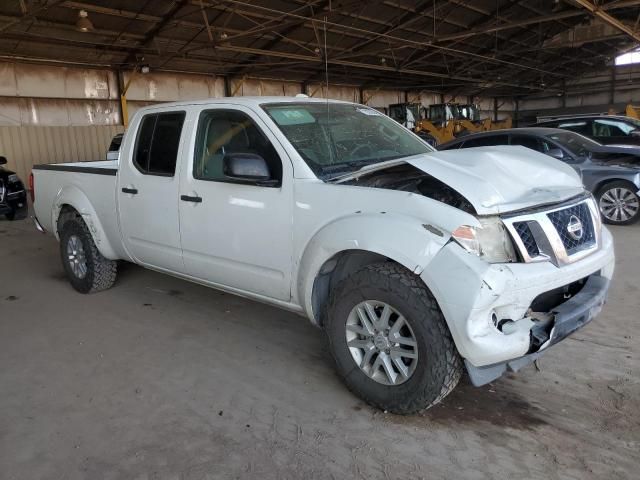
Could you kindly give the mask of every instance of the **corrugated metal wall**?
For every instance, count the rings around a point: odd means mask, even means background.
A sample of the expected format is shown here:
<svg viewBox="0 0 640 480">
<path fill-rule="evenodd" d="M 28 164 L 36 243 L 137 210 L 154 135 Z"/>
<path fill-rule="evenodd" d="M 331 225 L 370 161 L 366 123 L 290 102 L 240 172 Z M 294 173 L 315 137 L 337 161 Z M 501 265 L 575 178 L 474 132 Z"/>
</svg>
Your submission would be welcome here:
<svg viewBox="0 0 640 480">
<path fill-rule="evenodd" d="M 22 179 L 26 182 L 33 164 L 73 162 L 89 160 L 104 160 L 108 146 L 113 136 L 123 131 L 124 127 L 115 125 L 100 125 L 98 126 L 22 126 L 18 127 L 10 126 L 0 126 L 0 155 L 6 157 L 8 161 L 8 168 L 17 172 Z"/>
<path fill-rule="evenodd" d="M 116 125 L 121 123 L 117 77 L 114 71 L 75 67 L 47 66 L 8 62 L 0 62 L 0 125 L 81 125 Z"/>
<path fill-rule="evenodd" d="M 8 158 L 10 166 L 23 177 L 27 176 L 33 164 L 102 159 L 110 140 L 114 134 L 123 130 L 119 101 L 118 74 L 111 70 L 34 64 L 2 61 L 0 65 L 0 154 Z M 138 74 L 132 79 L 127 93 L 129 118 L 141 107 L 161 102 L 225 96 L 225 81 L 221 76 L 157 72 Z M 307 84 L 306 90 L 311 97 L 322 98 L 326 96 L 335 99 L 364 103 L 377 108 L 386 108 L 390 104 L 403 102 L 406 96 L 425 105 L 440 103 L 440 95 L 422 91 L 405 92 L 398 90 L 366 89 L 362 91 L 356 86 L 330 85 L 328 92 L 322 83 Z M 294 95 L 303 91 L 303 84 L 269 79 L 236 78 L 230 80 L 230 89 L 236 96 L 251 95 Z M 476 98 L 485 108 L 484 116 L 490 116 L 493 108 L 493 99 Z M 123 85 L 129 81 L 131 72 L 124 72 Z M 509 111 L 513 108 L 501 102 L 500 109 Z M 466 103 L 466 97 L 460 97 L 461 103 Z"/>
</svg>

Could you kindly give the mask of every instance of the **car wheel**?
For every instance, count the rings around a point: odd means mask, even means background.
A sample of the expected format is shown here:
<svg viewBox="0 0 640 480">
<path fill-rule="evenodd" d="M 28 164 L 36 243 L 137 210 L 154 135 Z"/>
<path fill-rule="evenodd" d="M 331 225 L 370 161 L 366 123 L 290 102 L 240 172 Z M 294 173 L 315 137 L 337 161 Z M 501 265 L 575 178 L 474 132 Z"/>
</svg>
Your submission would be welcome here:
<svg viewBox="0 0 640 480">
<path fill-rule="evenodd" d="M 598 207 L 604 222 L 613 225 L 627 225 L 636 222 L 640 217 L 640 199 L 637 193 L 637 189 L 633 184 L 622 181 L 615 181 L 606 184 L 600 188 L 597 194 Z"/>
<path fill-rule="evenodd" d="M 458 384 L 462 374 L 462 363 L 440 309 L 430 292 L 418 277 L 397 264 L 386 262 L 367 266 L 343 280 L 332 292 L 328 308 L 325 326 L 328 339 L 338 372 L 350 390 L 373 406 L 399 414 L 409 414 L 434 406 Z"/>
<path fill-rule="evenodd" d="M 107 259 L 99 252 L 85 223 L 80 217 L 65 222 L 61 230 L 60 239 L 60 250 L 63 267 L 72 286 L 80 293 L 92 293 L 108 289 L 114 284 L 117 274 L 117 262 Z"/>
</svg>

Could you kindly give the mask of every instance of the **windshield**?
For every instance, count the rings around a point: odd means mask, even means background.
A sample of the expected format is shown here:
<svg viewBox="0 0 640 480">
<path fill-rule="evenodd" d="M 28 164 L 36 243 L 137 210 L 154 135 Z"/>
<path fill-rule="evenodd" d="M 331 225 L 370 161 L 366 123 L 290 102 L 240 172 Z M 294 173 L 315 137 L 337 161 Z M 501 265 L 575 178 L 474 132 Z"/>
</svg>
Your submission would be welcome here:
<svg viewBox="0 0 640 480">
<path fill-rule="evenodd" d="M 564 147 L 576 156 L 585 156 L 602 146 L 601 144 L 576 133 L 568 131 L 564 131 L 548 135 L 547 138 L 555 141 Z"/>
<path fill-rule="evenodd" d="M 296 150 L 319 178 L 327 180 L 361 168 L 367 165 L 434 151 L 434 149 L 409 132 L 392 119 L 371 108 L 353 104 L 320 103 L 263 104 L 263 108 L 273 120 Z"/>
</svg>

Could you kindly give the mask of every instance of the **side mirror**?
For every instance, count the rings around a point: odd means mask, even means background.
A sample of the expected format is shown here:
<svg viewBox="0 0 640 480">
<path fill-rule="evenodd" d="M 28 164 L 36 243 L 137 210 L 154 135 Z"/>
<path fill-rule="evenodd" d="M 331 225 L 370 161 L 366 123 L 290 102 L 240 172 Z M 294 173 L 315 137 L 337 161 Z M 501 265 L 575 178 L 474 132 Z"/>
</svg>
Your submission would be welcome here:
<svg viewBox="0 0 640 480">
<path fill-rule="evenodd" d="M 0 156 L 0 165 L 4 165 L 7 164 L 7 160 L 6 157 L 2 156 Z"/>
<path fill-rule="evenodd" d="M 223 173 L 228 178 L 243 183 L 253 183 L 265 186 L 270 186 L 278 184 L 276 180 L 272 180 L 267 163 L 260 155 L 249 153 L 229 153 L 224 156 L 223 161 Z"/>
<path fill-rule="evenodd" d="M 558 148 L 551 148 L 546 152 L 547 154 L 548 155 L 560 160 L 564 159 L 564 153 L 562 149 Z"/>
</svg>

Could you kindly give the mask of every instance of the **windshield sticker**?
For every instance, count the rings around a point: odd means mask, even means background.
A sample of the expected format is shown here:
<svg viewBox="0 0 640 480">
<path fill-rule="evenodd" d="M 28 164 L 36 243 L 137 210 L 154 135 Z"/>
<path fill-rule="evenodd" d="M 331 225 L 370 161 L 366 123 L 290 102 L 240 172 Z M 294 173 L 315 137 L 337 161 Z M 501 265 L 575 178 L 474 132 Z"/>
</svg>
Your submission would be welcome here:
<svg viewBox="0 0 640 480">
<path fill-rule="evenodd" d="M 305 109 L 301 108 L 284 108 L 280 109 L 272 109 L 270 113 L 272 117 L 278 125 L 284 126 L 293 125 L 297 125 L 315 123 L 316 119 Z"/>
<path fill-rule="evenodd" d="M 373 116 L 381 116 L 382 114 L 376 110 L 368 108 L 357 108 L 357 111 L 366 115 Z"/>
</svg>

